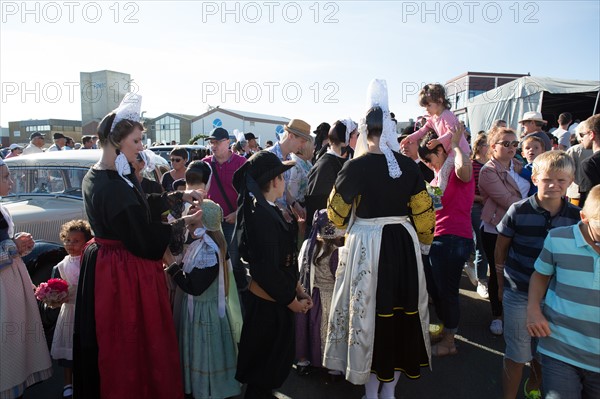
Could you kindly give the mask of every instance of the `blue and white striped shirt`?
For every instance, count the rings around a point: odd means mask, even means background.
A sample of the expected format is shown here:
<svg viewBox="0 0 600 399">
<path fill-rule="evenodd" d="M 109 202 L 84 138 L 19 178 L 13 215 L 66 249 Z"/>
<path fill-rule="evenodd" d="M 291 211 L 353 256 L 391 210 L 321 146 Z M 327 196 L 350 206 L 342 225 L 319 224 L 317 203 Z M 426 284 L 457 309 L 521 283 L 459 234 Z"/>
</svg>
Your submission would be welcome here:
<svg viewBox="0 0 600 399">
<path fill-rule="evenodd" d="M 549 323 L 551 335 L 540 339 L 538 348 L 539 352 L 569 364 L 598 373 L 600 369 L 600 256 L 583 237 L 579 224 L 573 226 L 557 228 L 549 232 L 542 251 L 535 263 L 535 269 L 538 273 L 548 276 L 552 276 L 546 296 L 543 312 Z"/>
<path fill-rule="evenodd" d="M 551 216 L 550 212 L 540 206 L 536 199 L 536 194 L 511 205 L 497 227 L 498 234 L 512 238 L 505 264 L 504 275 L 506 283 L 505 287 L 528 294 L 529 281 L 534 269 L 533 265 L 540 253 L 549 230 L 557 227 L 570 226 L 578 223 L 580 219 L 580 209 L 564 199 L 562 207 L 556 215 Z"/>
</svg>

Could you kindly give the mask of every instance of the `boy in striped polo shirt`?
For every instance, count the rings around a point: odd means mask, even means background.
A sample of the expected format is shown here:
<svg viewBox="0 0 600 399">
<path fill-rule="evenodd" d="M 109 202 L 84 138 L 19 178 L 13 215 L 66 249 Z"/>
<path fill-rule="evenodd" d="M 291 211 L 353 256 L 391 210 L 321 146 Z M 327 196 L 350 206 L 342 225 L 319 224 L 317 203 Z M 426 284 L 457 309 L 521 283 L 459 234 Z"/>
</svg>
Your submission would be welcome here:
<svg viewBox="0 0 600 399">
<path fill-rule="evenodd" d="M 531 277 L 527 315 L 527 325 L 530 336 L 541 337 L 538 350 L 542 355 L 544 390 L 548 398 L 600 398 L 600 186 L 595 186 L 590 192 L 581 214 L 581 222 L 574 226 L 558 228 L 550 232 L 544 243 L 543 251 L 535 263 L 535 271 Z M 540 305 L 545 293 L 546 297 L 543 313 Z"/>
<path fill-rule="evenodd" d="M 571 158 L 563 151 L 549 151 L 538 156 L 533 163 L 531 180 L 538 188 L 537 193 L 512 205 L 497 226 L 498 236 L 495 249 L 496 272 L 505 277 L 499 281 L 499 297 L 503 298 L 504 316 L 504 335 L 506 346 L 502 376 L 504 399 L 514 399 L 517 395 L 521 381 L 525 364 L 531 362 L 532 371 L 524 384 L 525 397 L 534 399 L 541 398 L 541 367 L 536 355 L 537 339 L 532 339 L 528 332 L 526 323 L 529 283 L 530 277 L 534 271 L 533 263 L 540 253 L 549 230 L 556 227 L 575 225 L 579 220 L 579 209 L 565 200 L 565 194 L 574 177 L 575 165 Z"/>
</svg>

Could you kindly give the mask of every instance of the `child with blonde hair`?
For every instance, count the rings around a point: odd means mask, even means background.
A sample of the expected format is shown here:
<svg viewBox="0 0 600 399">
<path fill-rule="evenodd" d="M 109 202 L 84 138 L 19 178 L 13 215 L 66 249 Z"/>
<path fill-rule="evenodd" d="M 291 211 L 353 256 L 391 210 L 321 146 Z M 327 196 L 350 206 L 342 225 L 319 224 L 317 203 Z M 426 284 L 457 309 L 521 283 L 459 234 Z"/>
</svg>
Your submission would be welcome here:
<svg viewBox="0 0 600 399">
<path fill-rule="evenodd" d="M 543 389 L 548 398 L 587 398 L 600 397 L 600 312 L 600 286 L 598 281 L 600 260 L 600 186 L 596 185 L 590 192 L 580 215 L 581 221 L 576 225 L 552 229 L 545 239 L 542 252 L 535 262 L 535 270 L 531 276 L 527 309 L 527 329 L 530 335 L 539 339 L 538 351 L 542 358 Z M 543 312 L 540 305 L 544 299 Z"/>
<path fill-rule="evenodd" d="M 531 362 L 531 372 L 523 387 L 526 398 L 536 398 L 541 397 L 540 391 L 541 377 L 539 358 L 536 353 L 537 339 L 529 339 L 526 321 L 528 297 L 531 276 L 534 271 L 533 264 L 542 251 L 545 237 L 551 229 L 577 224 L 579 217 L 579 209 L 565 200 L 566 190 L 573 180 L 575 168 L 573 160 L 563 151 L 551 151 L 540 154 L 533 162 L 531 179 L 538 189 L 536 194 L 512 204 L 496 228 L 498 232 L 494 255 L 496 271 L 498 276 L 499 294 L 503 300 L 504 314 L 504 338 L 506 345 L 502 378 L 505 399 L 517 397 L 525 363 Z"/>
</svg>

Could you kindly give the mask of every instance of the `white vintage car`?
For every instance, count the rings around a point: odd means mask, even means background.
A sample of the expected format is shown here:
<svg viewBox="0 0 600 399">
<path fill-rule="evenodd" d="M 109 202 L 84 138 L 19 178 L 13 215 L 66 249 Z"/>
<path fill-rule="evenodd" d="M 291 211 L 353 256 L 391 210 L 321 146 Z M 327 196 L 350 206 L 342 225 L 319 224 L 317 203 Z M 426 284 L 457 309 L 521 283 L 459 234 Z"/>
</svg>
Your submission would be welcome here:
<svg viewBox="0 0 600 399">
<path fill-rule="evenodd" d="M 101 154 L 101 150 L 71 150 L 65 151 L 46 152 L 15 157 L 4 160 L 10 169 L 14 184 L 10 194 L 0 200 L 9 211 L 15 224 L 15 232 L 25 231 L 31 234 L 35 240 L 43 240 L 60 244 L 59 233 L 62 224 L 75 219 L 87 219 L 84 209 L 81 187 L 83 178 L 91 166 L 99 161 Z M 145 174 L 147 178 L 159 181 L 160 177 L 159 166 L 164 166 L 168 167 L 168 163 L 161 156 L 155 156 L 156 169 L 153 173 Z"/>
</svg>

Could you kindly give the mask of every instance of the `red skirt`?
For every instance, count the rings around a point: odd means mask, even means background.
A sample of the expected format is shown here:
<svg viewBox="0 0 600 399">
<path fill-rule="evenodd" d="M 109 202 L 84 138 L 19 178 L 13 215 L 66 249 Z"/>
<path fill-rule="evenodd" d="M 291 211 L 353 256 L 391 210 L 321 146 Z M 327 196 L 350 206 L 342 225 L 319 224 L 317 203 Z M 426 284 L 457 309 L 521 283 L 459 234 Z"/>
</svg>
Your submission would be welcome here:
<svg viewBox="0 0 600 399">
<path fill-rule="evenodd" d="M 97 254 L 95 273 L 95 315 L 101 397 L 113 399 L 128 398 L 141 398 L 174 399 L 184 398 L 177 340 L 161 261 L 156 261 L 140 258 L 129 252 L 120 241 L 95 238 L 100 247 Z"/>
</svg>

